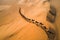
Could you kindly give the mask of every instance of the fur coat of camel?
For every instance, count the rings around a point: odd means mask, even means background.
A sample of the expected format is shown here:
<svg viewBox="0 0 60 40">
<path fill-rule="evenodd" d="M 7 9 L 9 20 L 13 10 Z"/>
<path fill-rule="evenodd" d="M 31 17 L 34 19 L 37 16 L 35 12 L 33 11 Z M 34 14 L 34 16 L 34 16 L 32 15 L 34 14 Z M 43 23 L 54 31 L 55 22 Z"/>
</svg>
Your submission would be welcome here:
<svg viewBox="0 0 60 40">
<path fill-rule="evenodd" d="M 47 28 L 47 32 L 49 30 L 49 28 L 51 28 L 55 30 L 55 28 L 52 23 L 50 23 L 49 21 L 47 21 L 47 15 L 48 15 L 50 9 L 50 3 L 48 2 L 48 0 L 21 0 L 17 3 L 17 1 L 14 1 L 14 0 L 11 1 L 8 1 L 6 0 L 6 1 L 2 0 L 0 1 L 0 40 L 49 40 L 48 36 L 45 31 L 41 27 L 39 27 L 32 23 L 27 22 L 26 20 L 22 17 L 19 12 L 20 9 L 21 9 L 21 13 L 28 18 L 36 20 L 36 21 L 43 23 L 46 27 Z M 14 1 L 13 3 L 12 1 Z M 11 2 L 12 2 L 12 3 Z"/>
</svg>

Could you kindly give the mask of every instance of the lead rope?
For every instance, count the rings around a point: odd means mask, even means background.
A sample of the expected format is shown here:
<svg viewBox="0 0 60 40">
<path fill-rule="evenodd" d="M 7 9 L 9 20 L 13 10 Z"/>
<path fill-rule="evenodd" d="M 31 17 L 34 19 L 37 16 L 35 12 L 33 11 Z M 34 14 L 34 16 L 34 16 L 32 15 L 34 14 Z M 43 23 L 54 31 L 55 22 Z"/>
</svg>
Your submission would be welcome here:
<svg viewBox="0 0 60 40">
<path fill-rule="evenodd" d="M 45 25 L 40 22 L 36 21 L 32 19 L 30 19 L 26 17 L 21 13 L 21 8 L 19 11 L 20 14 L 27 22 L 32 23 L 38 26 L 39 27 L 40 27 L 45 31 L 48 36 L 49 40 L 54 40 L 56 35 L 55 32 L 56 31 L 51 28 L 49 28 L 48 32 L 47 29 Z"/>
</svg>

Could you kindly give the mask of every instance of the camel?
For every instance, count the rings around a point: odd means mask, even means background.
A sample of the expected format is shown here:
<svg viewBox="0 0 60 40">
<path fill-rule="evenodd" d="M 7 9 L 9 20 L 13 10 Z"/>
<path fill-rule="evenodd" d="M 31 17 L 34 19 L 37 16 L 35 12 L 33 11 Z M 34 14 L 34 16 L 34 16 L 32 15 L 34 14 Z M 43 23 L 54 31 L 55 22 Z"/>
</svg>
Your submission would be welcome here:
<svg viewBox="0 0 60 40">
<path fill-rule="evenodd" d="M 56 30 L 55 32 L 56 29 L 54 25 L 52 24 L 55 20 L 56 15 L 56 11 L 54 9 L 56 8 L 52 8 L 48 0 L 17 0 L 19 1 L 13 0 L 7 0 L 9 1 L 5 0 L 6 1 L 2 0 L 0 2 L 0 40 L 55 40 L 56 38 Z"/>
</svg>

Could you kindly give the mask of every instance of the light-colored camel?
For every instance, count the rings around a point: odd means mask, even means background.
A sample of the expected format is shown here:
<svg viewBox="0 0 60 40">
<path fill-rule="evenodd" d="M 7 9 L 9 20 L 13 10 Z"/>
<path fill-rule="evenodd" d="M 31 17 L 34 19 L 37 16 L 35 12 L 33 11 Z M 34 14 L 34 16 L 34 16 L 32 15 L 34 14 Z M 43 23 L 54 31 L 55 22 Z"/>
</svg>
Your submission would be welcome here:
<svg viewBox="0 0 60 40">
<path fill-rule="evenodd" d="M 49 39 L 48 36 L 45 31 L 41 28 L 32 23 L 30 23 L 23 19 L 21 15 L 19 14 L 19 10 L 21 7 L 21 13 L 22 13 L 27 17 L 31 19 L 33 19 L 39 22 L 42 22 L 46 27 L 48 32 L 49 28 L 51 28 L 55 30 L 55 28 L 51 23 L 47 21 L 47 14 L 49 13 L 50 7 L 50 2 L 49 4 L 48 0 L 19 0 L 21 1 L 17 0 L 19 1 L 13 0 L 7 0 L 3 1 L 5 0 L 0 0 L 0 40 L 48 40 Z"/>
</svg>

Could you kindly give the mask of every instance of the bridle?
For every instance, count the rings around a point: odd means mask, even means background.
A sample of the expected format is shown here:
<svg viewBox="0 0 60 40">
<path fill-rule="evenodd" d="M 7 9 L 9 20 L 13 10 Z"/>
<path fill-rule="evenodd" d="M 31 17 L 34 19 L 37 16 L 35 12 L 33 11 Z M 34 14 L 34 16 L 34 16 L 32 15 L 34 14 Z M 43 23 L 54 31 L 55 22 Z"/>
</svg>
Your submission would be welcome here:
<svg viewBox="0 0 60 40">
<path fill-rule="evenodd" d="M 27 22 L 35 24 L 37 27 L 41 27 L 46 33 L 49 39 L 50 40 L 54 40 L 56 36 L 56 33 L 54 29 L 50 28 L 49 29 L 48 31 L 46 27 L 43 23 L 33 20 L 35 19 L 30 19 L 26 17 L 21 13 L 21 9 L 19 9 L 19 12 L 23 19 L 24 18 Z"/>
</svg>

